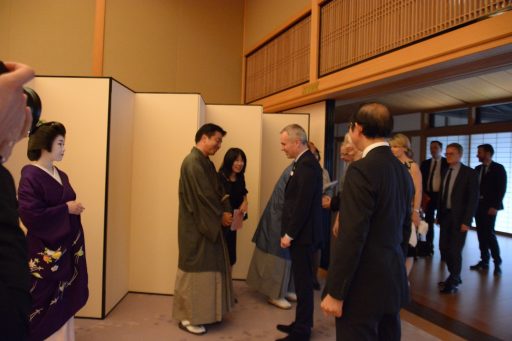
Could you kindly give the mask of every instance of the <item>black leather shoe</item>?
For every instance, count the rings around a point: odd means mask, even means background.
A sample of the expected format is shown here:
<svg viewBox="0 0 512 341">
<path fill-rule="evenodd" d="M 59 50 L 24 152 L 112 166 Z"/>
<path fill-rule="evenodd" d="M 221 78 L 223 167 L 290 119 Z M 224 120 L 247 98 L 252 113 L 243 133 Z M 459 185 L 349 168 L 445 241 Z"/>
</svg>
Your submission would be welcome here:
<svg viewBox="0 0 512 341">
<path fill-rule="evenodd" d="M 283 338 L 276 339 L 276 341 L 309 341 L 310 339 L 310 333 L 299 333 L 295 331 Z"/>
<path fill-rule="evenodd" d="M 494 272 L 494 276 L 501 276 L 502 272 L 501 267 L 499 265 L 495 265 Z"/>
<path fill-rule="evenodd" d="M 443 288 L 448 285 L 452 286 L 456 286 L 455 287 L 461 284 L 462 284 L 462 280 L 453 280 L 452 278 L 448 277 L 445 281 L 439 282 L 438 283 L 438 287 Z"/>
<path fill-rule="evenodd" d="M 478 271 L 483 270 L 488 270 L 489 266 L 488 264 L 481 261 L 480 260 L 477 264 L 473 265 L 470 266 L 470 270 L 474 270 Z"/>
<path fill-rule="evenodd" d="M 457 286 L 452 285 L 448 284 L 446 284 L 440 291 L 440 293 L 445 294 L 452 294 L 457 292 L 458 290 Z"/>
<path fill-rule="evenodd" d="M 289 324 L 291 325 L 278 324 L 276 327 L 278 330 L 284 333 L 290 334 L 293 331 L 294 323 Z"/>
</svg>

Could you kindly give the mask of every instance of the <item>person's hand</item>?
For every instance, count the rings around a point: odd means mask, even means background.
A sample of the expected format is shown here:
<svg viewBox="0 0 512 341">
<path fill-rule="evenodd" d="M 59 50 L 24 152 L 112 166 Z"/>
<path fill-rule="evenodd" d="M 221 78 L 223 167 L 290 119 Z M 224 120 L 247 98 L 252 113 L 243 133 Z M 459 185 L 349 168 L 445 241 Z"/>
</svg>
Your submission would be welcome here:
<svg viewBox="0 0 512 341">
<path fill-rule="evenodd" d="M 228 227 L 231 226 L 233 220 L 233 216 L 232 213 L 228 212 L 224 212 L 222 218 L 222 226 Z"/>
<path fill-rule="evenodd" d="M 412 214 L 412 221 L 416 227 L 418 227 L 421 221 L 420 215 L 418 211 L 414 210 Z"/>
<path fill-rule="evenodd" d="M 32 118 L 30 110 L 26 105 L 26 97 L 23 92 L 23 85 L 34 77 L 34 73 L 33 69 L 23 64 L 10 62 L 3 63 L 10 72 L 5 73 L 0 75 L 0 154 L 5 162 L 10 155 L 14 144 L 22 138 L 28 136 L 28 130 L 32 122 Z"/>
<path fill-rule="evenodd" d="M 338 318 L 342 316 L 343 311 L 343 301 L 338 300 L 327 294 L 324 298 L 321 303 L 321 308 L 323 311 L 325 315 L 331 315 Z"/>
<path fill-rule="evenodd" d="M 461 225 L 461 232 L 465 232 L 469 231 L 470 227 L 468 225 L 462 224 Z"/>
<path fill-rule="evenodd" d="M 334 237 L 337 238 L 339 233 L 339 211 L 338 214 L 336 216 L 335 220 L 333 224 L 332 231 Z"/>
<path fill-rule="evenodd" d="M 322 208 L 326 209 L 330 209 L 331 205 L 331 197 L 327 196 L 328 195 L 323 195 L 322 198 Z"/>
<path fill-rule="evenodd" d="M 241 212 L 245 213 L 244 214 L 248 212 L 248 202 L 244 200 L 240 206 L 239 208 Z"/>
<path fill-rule="evenodd" d="M 84 207 L 81 203 L 75 200 L 76 201 L 69 201 L 66 203 L 68 207 L 68 210 L 70 214 L 79 215 L 83 212 L 85 208 Z"/>
<path fill-rule="evenodd" d="M 497 215 L 498 210 L 496 208 L 490 207 L 488 210 L 488 215 L 492 215 L 493 216 Z"/>
<path fill-rule="evenodd" d="M 285 235 L 281 238 L 280 243 L 281 248 L 289 248 L 291 246 L 291 242 L 292 240 L 287 236 Z"/>
</svg>

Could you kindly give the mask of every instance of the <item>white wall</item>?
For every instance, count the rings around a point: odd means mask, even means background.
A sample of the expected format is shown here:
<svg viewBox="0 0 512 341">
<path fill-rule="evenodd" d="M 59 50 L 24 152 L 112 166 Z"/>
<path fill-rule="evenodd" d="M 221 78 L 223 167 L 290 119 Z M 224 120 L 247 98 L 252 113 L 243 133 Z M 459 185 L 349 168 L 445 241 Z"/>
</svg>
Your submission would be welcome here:
<svg viewBox="0 0 512 341">
<path fill-rule="evenodd" d="M 396 132 L 412 131 L 421 129 L 421 113 L 411 113 L 413 114 L 397 115 L 393 116 L 394 122 L 394 127 L 393 131 Z"/>
</svg>

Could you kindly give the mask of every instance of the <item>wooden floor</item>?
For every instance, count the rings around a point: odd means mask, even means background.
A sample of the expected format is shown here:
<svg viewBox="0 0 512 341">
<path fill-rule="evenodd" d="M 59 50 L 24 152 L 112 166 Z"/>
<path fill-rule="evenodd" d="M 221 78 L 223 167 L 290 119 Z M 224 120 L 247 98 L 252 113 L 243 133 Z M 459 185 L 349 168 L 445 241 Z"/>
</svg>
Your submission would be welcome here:
<svg viewBox="0 0 512 341">
<path fill-rule="evenodd" d="M 491 262 L 489 272 L 470 271 L 468 267 L 480 261 L 477 236 L 475 231 L 469 231 L 463 253 L 462 282 L 457 293 L 448 295 L 440 294 L 437 283 L 444 280 L 448 275 L 445 264 L 440 261 L 439 252 L 437 246 L 434 256 L 429 258 L 418 258 L 410 275 L 412 304 L 406 309 L 466 339 L 485 340 L 512 340 L 512 238 L 499 235 L 499 243 L 503 262 L 502 267 L 503 273 L 501 277 L 492 276 L 494 267 Z M 439 229 L 435 227 L 436 246 Z"/>
</svg>

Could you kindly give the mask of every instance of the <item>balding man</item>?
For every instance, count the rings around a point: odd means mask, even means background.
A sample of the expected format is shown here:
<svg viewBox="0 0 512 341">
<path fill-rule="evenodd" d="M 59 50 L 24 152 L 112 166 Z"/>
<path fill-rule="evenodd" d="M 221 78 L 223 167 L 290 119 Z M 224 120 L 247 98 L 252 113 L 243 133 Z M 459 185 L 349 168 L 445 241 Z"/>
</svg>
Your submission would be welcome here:
<svg viewBox="0 0 512 341">
<path fill-rule="evenodd" d="M 409 294 L 405 263 L 404 248 L 407 244 L 411 227 L 411 206 L 413 191 L 412 180 L 406 168 L 392 153 L 385 139 L 392 132 L 393 120 L 387 108 L 380 103 L 365 104 L 350 120 L 350 136 L 356 148 L 363 151 L 362 159 L 353 162 L 347 171 L 343 187 L 340 210 L 340 227 L 339 234 L 334 243 L 325 292 L 321 307 L 328 314 L 336 316 L 336 328 L 337 340 L 400 340 L 401 332 L 399 310 L 408 300 Z"/>
</svg>

